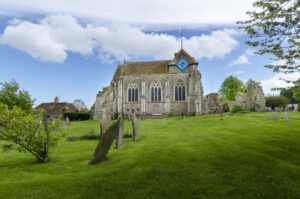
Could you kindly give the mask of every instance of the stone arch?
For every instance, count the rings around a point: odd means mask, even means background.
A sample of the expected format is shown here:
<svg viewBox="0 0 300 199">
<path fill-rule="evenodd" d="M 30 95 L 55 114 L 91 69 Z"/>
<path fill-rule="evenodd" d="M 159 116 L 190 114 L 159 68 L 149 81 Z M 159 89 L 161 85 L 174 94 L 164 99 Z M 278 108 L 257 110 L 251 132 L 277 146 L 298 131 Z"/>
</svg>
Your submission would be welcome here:
<svg viewBox="0 0 300 199">
<path fill-rule="evenodd" d="M 151 83 L 150 87 L 149 91 L 150 91 L 149 97 L 150 95 L 150 101 L 153 102 L 162 102 L 163 91 L 162 86 L 160 82 L 161 81 L 155 80 Z"/>
<path fill-rule="evenodd" d="M 132 82 L 128 85 L 127 92 L 127 101 L 130 102 L 137 102 L 139 98 L 139 90 L 137 84 L 133 82 Z"/>
<path fill-rule="evenodd" d="M 178 79 L 175 83 L 174 88 L 174 97 L 175 101 L 185 101 L 186 99 L 186 86 L 183 80 L 182 79 Z"/>
</svg>

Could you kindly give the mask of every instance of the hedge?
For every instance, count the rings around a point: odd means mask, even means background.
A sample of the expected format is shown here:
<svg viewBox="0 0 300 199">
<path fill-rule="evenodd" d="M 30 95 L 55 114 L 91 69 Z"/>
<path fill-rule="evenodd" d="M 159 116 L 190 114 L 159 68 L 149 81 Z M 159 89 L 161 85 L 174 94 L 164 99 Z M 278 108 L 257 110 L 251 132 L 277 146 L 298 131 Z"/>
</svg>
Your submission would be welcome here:
<svg viewBox="0 0 300 199">
<path fill-rule="evenodd" d="M 85 113 L 73 112 L 68 112 L 64 113 L 64 119 L 66 119 L 67 117 L 71 120 L 69 121 L 76 121 L 85 120 L 89 120 L 91 117 L 89 113 Z"/>
</svg>

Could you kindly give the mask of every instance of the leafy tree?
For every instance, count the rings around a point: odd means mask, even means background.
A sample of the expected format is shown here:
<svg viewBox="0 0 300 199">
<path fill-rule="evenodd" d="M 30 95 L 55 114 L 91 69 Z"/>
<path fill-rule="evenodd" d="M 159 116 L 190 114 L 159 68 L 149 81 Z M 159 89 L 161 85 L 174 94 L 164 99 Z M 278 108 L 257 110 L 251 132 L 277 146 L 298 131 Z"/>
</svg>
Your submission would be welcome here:
<svg viewBox="0 0 300 199">
<path fill-rule="evenodd" d="M 7 105 L 9 109 L 11 109 L 15 106 L 19 107 L 26 111 L 26 112 L 31 111 L 35 100 L 33 99 L 31 99 L 31 97 L 28 92 L 24 90 L 20 90 L 19 84 L 14 80 L 9 81 L 11 82 L 1 82 L 0 85 L 1 86 L 0 93 L 0 103 L 3 103 Z"/>
<path fill-rule="evenodd" d="M 248 11 L 247 13 L 250 17 L 250 19 L 246 21 L 241 21 L 237 22 L 241 26 L 238 28 L 244 29 L 248 34 L 251 41 L 245 42 L 250 46 L 259 48 L 256 54 L 268 54 L 272 55 L 272 59 L 276 60 L 275 64 L 266 65 L 265 67 L 273 69 L 274 72 L 286 72 L 284 73 L 299 71 L 300 67 L 300 39 L 300 0 L 257 0 L 253 3 L 254 11 Z"/>
<path fill-rule="evenodd" d="M 82 108 L 86 108 L 86 106 L 83 100 L 79 99 L 76 99 L 76 101 L 75 99 L 73 103 L 74 105 L 77 109 L 79 112 Z"/>
<path fill-rule="evenodd" d="M 249 84 L 253 84 L 260 85 L 260 82 L 258 82 L 252 79 L 249 79 L 246 83 L 247 87 Z"/>
<path fill-rule="evenodd" d="M 104 86 L 106 87 L 103 87 L 101 91 L 98 92 L 98 94 L 102 94 L 106 92 L 107 90 L 108 92 L 109 86 Z"/>
<path fill-rule="evenodd" d="M 243 82 L 239 79 L 236 77 L 230 76 L 226 79 L 225 79 L 221 86 L 221 89 L 219 90 L 221 97 L 227 98 L 229 100 L 235 100 L 236 96 L 237 93 L 240 92 L 244 93 L 246 89 L 246 88 Z"/>
<path fill-rule="evenodd" d="M 94 102 L 89 111 L 89 113 L 93 118 L 95 110 L 95 106 L 96 102 Z"/>
<path fill-rule="evenodd" d="M 275 107 L 280 107 L 285 108 L 288 102 L 286 97 L 282 96 L 268 96 L 270 97 L 266 97 L 266 105 L 267 107 L 271 107 L 272 111 L 273 109 L 274 111 Z"/>
<path fill-rule="evenodd" d="M 14 106 L 12 109 L 9 109 L 7 105 L 0 103 L 0 140 L 6 141 L 11 144 L 4 144 L 3 147 L 6 150 L 16 149 L 20 151 L 28 152 L 35 156 L 40 162 L 44 163 L 49 162 L 48 151 L 54 148 L 58 142 L 60 138 L 64 136 L 64 134 L 60 132 L 61 126 L 59 120 L 55 120 L 54 122 L 48 121 L 46 115 L 41 111 L 37 113 L 35 112 L 26 112 L 19 107 Z"/>
<path fill-rule="evenodd" d="M 297 95 L 297 87 L 294 87 L 290 88 L 284 88 L 280 89 L 280 96 L 284 96 L 288 99 L 288 103 L 289 103 L 293 104 L 298 103 L 300 102 L 299 98 L 298 98 L 294 95 Z"/>
</svg>

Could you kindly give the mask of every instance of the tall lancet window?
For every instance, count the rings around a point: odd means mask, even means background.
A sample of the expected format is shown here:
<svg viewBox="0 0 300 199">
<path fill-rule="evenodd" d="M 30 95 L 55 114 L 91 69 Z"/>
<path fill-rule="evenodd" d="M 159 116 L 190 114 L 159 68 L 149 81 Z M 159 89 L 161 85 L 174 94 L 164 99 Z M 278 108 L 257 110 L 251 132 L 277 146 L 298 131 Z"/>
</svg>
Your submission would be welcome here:
<svg viewBox="0 0 300 199">
<path fill-rule="evenodd" d="M 161 83 L 160 85 L 159 81 L 154 81 L 151 85 L 151 94 L 150 92 L 151 96 L 151 102 L 161 102 L 162 100 L 162 92 Z"/>
<path fill-rule="evenodd" d="M 176 83 L 175 88 L 175 101 L 185 101 L 186 97 L 186 92 L 185 88 L 184 83 L 182 80 L 178 80 Z"/>
<path fill-rule="evenodd" d="M 136 101 L 137 103 L 138 99 L 138 88 L 136 84 L 134 83 L 130 83 L 128 87 L 128 101 L 131 102 Z"/>
</svg>

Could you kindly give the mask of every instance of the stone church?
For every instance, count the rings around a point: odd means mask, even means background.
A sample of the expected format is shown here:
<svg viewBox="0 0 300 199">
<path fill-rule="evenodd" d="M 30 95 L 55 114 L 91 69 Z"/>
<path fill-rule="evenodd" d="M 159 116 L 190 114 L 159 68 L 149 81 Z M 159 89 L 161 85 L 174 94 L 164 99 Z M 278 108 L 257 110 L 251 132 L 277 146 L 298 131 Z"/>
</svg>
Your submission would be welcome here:
<svg viewBox="0 0 300 199">
<path fill-rule="evenodd" d="M 183 114 L 190 115 L 199 115 L 211 112 L 209 96 L 203 97 L 203 89 L 201 79 L 201 74 L 198 68 L 198 62 L 182 48 L 180 51 L 175 54 L 172 60 L 153 61 L 133 62 L 128 62 L 124 61 L 123 65 L 118 65 L 108 91 L 102 94 L 98 94 L 96 99 L 94 119 L 100 119 L 103 112 L 111 115 L 112 117 L 122 113 L 126 115 L 133 113 L 140 115 L 150 116 L 154 114 L 169 115 L 179 115 Z"/>
</svg>

